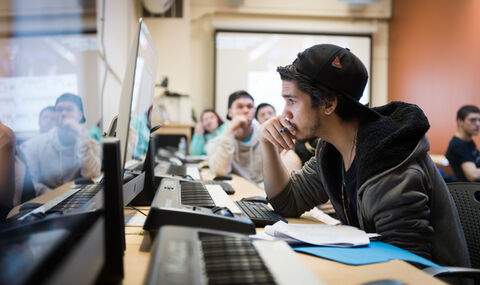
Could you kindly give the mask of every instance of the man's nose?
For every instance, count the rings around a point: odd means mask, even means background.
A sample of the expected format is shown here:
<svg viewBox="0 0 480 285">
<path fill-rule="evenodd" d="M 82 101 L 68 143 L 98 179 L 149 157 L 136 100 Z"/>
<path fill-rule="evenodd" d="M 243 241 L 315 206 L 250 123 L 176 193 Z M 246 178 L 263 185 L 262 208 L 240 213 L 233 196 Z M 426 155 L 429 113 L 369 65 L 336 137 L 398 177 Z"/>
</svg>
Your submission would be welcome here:
<svg viewBox="0 0 480 285">
<path fill-rule="evenodd" d="M 293 118 L 293 114 L 289 111 L 287 107 L 285 107 L 282 113 L 282 116 L 286 118 L 291 119 Z"/>
</svg>

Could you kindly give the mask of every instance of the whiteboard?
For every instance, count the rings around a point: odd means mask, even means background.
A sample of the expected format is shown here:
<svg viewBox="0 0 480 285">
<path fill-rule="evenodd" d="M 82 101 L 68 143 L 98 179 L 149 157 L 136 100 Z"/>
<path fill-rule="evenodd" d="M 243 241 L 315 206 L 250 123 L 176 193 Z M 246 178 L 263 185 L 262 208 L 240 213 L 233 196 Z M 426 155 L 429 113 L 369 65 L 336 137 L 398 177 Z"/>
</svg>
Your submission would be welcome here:
<svg viewBox="0 0 480 285">
<path fill-rule="evenodd" d="M 338 45 L 350 49 L 365 65 L 369 74 L 371 69 L 371 35 L 337 35 L 260 32 L 230 31 L 217 30 L 215 34 L 215 108 L 219 115 L 225 118 L 227 111 L 228 96 L 236 90 L 245 90 L 253 96 L 256 105 L 264 102 L 272 104 L 280 115 L 284 106 L 284 101 L 281 95 L 281 82 L 280 77 L 276 70 L 277 66 L 283 66 L 293 63 L 298 53 L 313 45 L 326 43 Z M 360 102 L 366 104 L 370 102 L 370 77 Z"/>
</svg>

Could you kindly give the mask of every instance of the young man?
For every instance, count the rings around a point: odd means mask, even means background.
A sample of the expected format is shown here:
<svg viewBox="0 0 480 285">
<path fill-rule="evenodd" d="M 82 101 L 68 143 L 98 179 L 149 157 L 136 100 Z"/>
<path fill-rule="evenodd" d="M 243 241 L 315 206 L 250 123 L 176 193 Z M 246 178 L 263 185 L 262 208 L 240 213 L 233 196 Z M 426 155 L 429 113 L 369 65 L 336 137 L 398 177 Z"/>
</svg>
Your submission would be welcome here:
<svg viewBox="0 0 480 285">
<path fill-rule="evenodd" d="M 55 111 L 55 107 L 53 106 L 47 106 L 41 110 L 38 121 L 40 134 L 41 133 L 45 133 L 57 126 L 58 122 L 58 116 L 56 112 Z"/>
<path fill-rule="evenodd" d="M 260 127 L 265 189 L 270 203 L 278 213 L 288 217 L 295 217 L 330 199 L 337 214 L 342 223 L 358 227 L 366 231 L 379 233 L 384 241 L 446 265 L 468 266 L 469 262 L 465 240 L 454 203 L 441 177 L 427 154 L 429 146 L 424 136 L 429 127 L 428 119 L 417 106 L 399 102 L 394 102 L 384 106 L 371 109 L 358 102 L 363 93 L 368 77 L 367 71 L 359 59 L 348 50 L 334 45 L 316 45 L 302 52 L 291 65 L 278 68 L 282 81 L 282 95 L 286 102 L 283 114 L 268 121 Z M 322 140 L 316 148 L 316 155 L 307 162 L 300 171 L 289 174 L 285 171 L 278 154 L 280 149 L 292 149 L 295 139 L 305 139 L 319 136 Z"/>
<path fill-rule="evenodd" d="M 480 152 L 477 148 L 472 138 L 480 133 L 480 110 L 477 106 L 467 105 L 460 108 L 457 112 L 457 130 L 450 142 L 446 154 L 446 156 L 455 174 L 456 178 L 460 181 L 480 181 Z"/>
<path fill-rule="evenodd" d="M 263 182 L 262 171 L 262 166 L 260 144 L 258 140 L 258 131 L 257 127 L 253 122 L 255 111 L 254 100 L 252 96 L 245 91 L 236 91 L 229 96 L 228 103 L 228 112 L 227 117 L 230 121 L 221 135 L 209 141 L 206 148 L 210 169 L 218 176 L 225 176 L 231 172 L 235 173 L 252 181 L 258 183 Z"/>
<path fill-rule="evenodd" d="M 37 196 L 65 183 L 81 176 L 87 178 L 95 178 L 101 174 L 101 149 L 99 144 L 88 136 L 88 132 L 85 126 L 85 119 L 81 97 L 69 93 L 65 93 L 56 99 L 55 110 L 59 118 L 58 126 L 47 132 L 31 139 L 20 146 L 27 165 L 30 171 Z"/>
</svg>

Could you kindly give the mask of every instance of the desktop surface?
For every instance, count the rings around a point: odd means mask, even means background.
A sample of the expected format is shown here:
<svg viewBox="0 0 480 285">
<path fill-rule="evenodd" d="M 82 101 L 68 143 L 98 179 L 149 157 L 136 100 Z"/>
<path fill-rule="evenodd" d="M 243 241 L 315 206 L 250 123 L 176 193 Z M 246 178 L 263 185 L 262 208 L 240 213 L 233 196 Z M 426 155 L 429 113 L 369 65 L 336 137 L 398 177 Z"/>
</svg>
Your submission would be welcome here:
<svg viewBox="0 0 480 285">
<path fill-rule="evenodd" d="M 438 279 L 432 277 L 411 265 L 403 261 L 396 260 L 384 263 L 359 266 L 351 266 L 320 258 L 311 256 L 301 253 L 296 253 L 307 269 L 311 270 L 318 279 L 323 281 L 327 284 L 357 284 L 384 279 L 396 279 L 408 284 L 445 284 Z M 125 254 L 125 273 L 124 284 L 144 284 L 145 277 L 147 273 L 148 264 L 150 260 L 150 248 L 153 242 L 147 232 L 143 230 L 141 226 L 127 226 L 125 231 L 127 248 Z M 252 183 L 234 174 L 231 182 L 237 191 L 230 197 L 235 201 L 248 197 L 262 195 L 262 190 Z M 288 219 L 289 223 L 315 223 L 311 220 L 303 217 L 298 219 Z M 214 176 L 207 170 L 202 170 L 202 177 L 210 180 Z M 148 213 L 149 207 L 141 207 L 140 210 L 145 213 Z M 257 233 L 263 231 L 263 228 L 257 228 Z M 135 210 L 127 209 L 132 215 Z M 138 211 L 135 216 L 142 216 Z"/>
</svg>

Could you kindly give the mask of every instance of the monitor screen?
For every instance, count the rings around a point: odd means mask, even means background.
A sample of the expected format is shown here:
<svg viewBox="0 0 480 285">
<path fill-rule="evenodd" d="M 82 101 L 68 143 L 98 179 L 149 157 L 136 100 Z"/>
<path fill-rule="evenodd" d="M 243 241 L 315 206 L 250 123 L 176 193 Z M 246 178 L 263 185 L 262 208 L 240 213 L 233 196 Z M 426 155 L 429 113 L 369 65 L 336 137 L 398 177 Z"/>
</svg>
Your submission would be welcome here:
<svg viewBox="0 0 480 285">
<path fill-rule="evenodd" d="M 156 75 L 157 55 L 151 38 L 148 29 L 142 19 L 140 19 L 138 31 L 131 50 L 129 61 L 125 75 L 122 90 L 122 95 L 120 99 L 120 107 L 117 125 L 117 133 L 121 142 L 122 161 L 125 169 L 131 168 L 140 163 L 143 163 L 146 157 L 150 136 L 150 125 L 148 119 L 148 110 L 152 104 L 154 92 Z"/>
<path fill-rule="evenodd" d="M 97 43 L 95 34 L 81 34 L 61 35 L 40 35 L 5 38 L 0 40 L 0 54 L 9 54 L 0 59 L 0 137 L 6 140 L 0 146 L 0 160 L 6 170 L 0 171 L 2 175 L 0 183 L 2 209 L 7 209 L 76 180 L 94 180 L 101 176 L 102 155 L 100 142 L 102 134 L 101 102 L 98 89 L 99 81 Z"/>
</svg>

